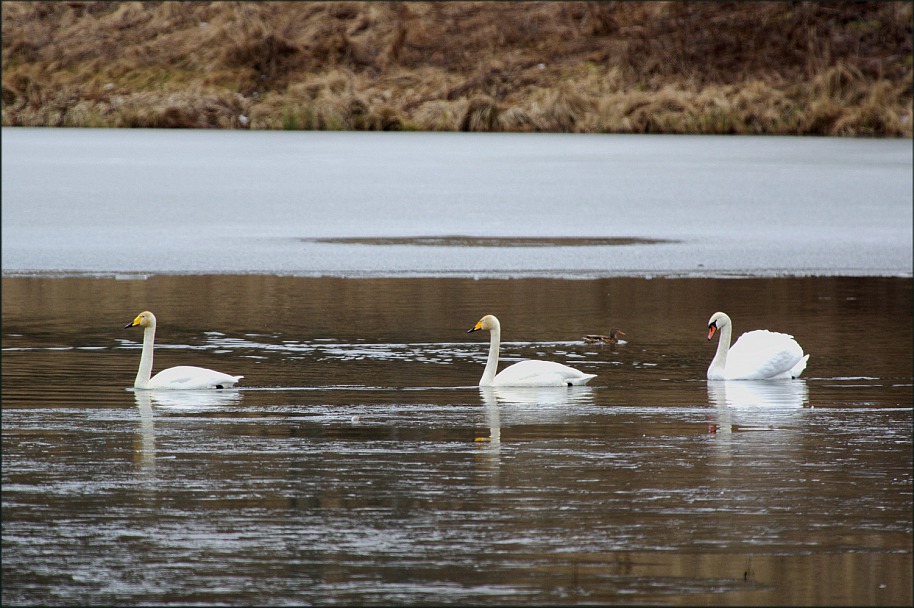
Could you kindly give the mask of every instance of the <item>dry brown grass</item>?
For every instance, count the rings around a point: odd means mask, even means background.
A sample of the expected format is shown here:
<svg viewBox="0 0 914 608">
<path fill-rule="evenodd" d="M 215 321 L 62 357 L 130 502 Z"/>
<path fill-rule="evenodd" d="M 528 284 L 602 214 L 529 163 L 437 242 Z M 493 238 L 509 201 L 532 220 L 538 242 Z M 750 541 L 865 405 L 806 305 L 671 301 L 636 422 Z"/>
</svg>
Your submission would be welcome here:
<svg viewBox="0 0 914 608">
<path fill-rule="evenodd" d="M 295 129 L 526 131 L 626 133 L 717 133 L 912 136 L 912 3 L 490 2 L 214 2 L 3 2 L 2 7 L 2 125 Z"/>
</svg>

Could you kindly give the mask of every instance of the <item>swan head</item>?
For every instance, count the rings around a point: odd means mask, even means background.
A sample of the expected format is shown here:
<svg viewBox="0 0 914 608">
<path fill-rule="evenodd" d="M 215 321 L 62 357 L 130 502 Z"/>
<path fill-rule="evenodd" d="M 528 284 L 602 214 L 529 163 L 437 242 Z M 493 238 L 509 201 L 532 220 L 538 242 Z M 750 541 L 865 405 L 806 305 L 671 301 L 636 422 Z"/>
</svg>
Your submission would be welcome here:
<svg viewBox="0 0 914 608">
<path fill-rule="evenodd" d="M 156 318 L 152 312 L 148 311 L 143 311 L 130 323 L 124 326 L 124 328 L 128 328 L 137 326 L 146 327 L 155 327 L 156 323 Z"/>
<path fill-rule="evenodd" d="M 492 330 L 500 327 L 498 319 L 492 315 L 485 315 L 476 323 L 474 327 L 468 330 L 467 333 L 470 333 L 481 330 Z"/>
<path fill-rule="evenodd" d="M 708 334 L 708 340 L 711 340 L 715 332 L 722 329 L 731 323 L 729 316 L 722 312 L 716 312 L 710 317 L 708 324 L 709 331 Z"/>
</svg>

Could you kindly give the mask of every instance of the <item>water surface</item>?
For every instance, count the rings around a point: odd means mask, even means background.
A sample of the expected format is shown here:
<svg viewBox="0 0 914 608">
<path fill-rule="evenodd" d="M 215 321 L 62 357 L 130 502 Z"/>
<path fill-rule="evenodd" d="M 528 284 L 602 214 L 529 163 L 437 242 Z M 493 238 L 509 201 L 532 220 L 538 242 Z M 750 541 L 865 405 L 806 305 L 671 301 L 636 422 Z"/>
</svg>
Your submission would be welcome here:
<svg viewBox="0 0 914 608">
<path fill-rule="evenodd" d="M 144 279 L 3 277 L 3 604 L 566 604 L 592 603 L 908 605 L 912 602 L 912 462 L 911 281 L 895 278 L 505 280 L 162 275 Z M 763 327 L 792 332 L 811 356 L 806 374 L 798 381 L 708 383 L 703 377 L 716 345 L 706 340 L 706 319 L 719 308 L 732 315 L 736 332 Z M 487 336 L 465 332 L 486 312 L 502 319 L 505 361 L 543 356 L 599 375 L 589 386 L 570 389 L 479 389 Z M 168 392 L 132 391 L 142 336 L 124 327 L 142 307 L 159 316 L 156 368 L 191 363 L 245 376 L 238 391 Z M 614 325 L 628 332 L 624 345 L 589 345 L 579 338 Z"/>
</svg>

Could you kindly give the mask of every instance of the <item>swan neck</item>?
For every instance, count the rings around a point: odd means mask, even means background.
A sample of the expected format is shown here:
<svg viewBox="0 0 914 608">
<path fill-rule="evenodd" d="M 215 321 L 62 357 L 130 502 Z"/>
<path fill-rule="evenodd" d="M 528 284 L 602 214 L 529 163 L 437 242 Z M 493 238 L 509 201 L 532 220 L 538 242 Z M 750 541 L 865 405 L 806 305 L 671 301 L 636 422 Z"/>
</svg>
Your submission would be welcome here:
<svg viewBox="0 0 914 608">
<path fill-rule="evenodd" d="M 143 345 L 140 363 L 134 386 L 136 388 L 146 388 L 150 380 L 153 364 L 153 351 L 155 331 L 155 327 L 152 324 L 144 329 L 144 334 Z"/>
<path fill-rule="evenodd" d="M 732 329 L 732 325 L 728 322 L 724 327 L 719 330 L 719 340 L 715 356 L 709 368 L 709 377 L 712 370 L 718 370 L 722 376 L 726 367 L 728 351 L 731 343 Z"/>
<path fill-rule="evenodd" d="M 498 365 L 500 342 L 500 326 L 497 325 L 490 330 L 490 345 L 489 352 L 485 368 L 480 382 L 480 386 L 487 386 L 493 383 L 496 373 Z"/>
</svg>

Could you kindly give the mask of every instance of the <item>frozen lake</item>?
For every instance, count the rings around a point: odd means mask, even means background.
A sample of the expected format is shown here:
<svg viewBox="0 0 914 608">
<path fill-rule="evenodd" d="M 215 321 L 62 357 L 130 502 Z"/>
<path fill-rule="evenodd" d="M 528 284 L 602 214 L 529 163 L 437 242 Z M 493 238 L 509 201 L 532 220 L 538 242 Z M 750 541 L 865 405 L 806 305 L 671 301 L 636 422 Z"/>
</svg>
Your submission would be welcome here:
<svg viewBox="0 0 914 608">
<path fill-rule="evenodd" d="M 619 276 L 912 276 L 912 148 L 910 140 L 868 140 L 805 138 L 396 133 L 230 132 L 4 128 L 2 132 L 2 251 L 4 273 L 260 273 L 305 276 L 547 276 L 585 278 Z"/>
</svg>

